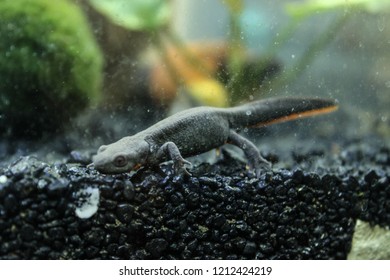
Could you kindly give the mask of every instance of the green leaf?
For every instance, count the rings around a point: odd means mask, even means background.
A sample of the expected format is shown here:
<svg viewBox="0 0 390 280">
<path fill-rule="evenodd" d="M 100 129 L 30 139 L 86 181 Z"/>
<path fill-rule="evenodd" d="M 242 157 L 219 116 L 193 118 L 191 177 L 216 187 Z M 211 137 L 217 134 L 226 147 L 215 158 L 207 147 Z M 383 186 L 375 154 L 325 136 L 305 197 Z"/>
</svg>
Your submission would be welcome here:
<svg viewBox="0 0 390 280">
<path fill-rule="evenodd" d="M 307 0 L 299 3 L 287 3 L 285 7 L 288 14 L 297 19 L 300 19 L 313 14 L 338 9 L 358 9 L 365 10 L 372 13 L 377 13 L 385 11 L 390 11 L 390 0 Z"/>
<path fill-rule="evenodd" d="M 168 0 L 89 0 L 90 4 L 97 10 L 109 18 L 114 23 L 128 29 L 135 30 L 146 31 L 154 30 L 163 26 L 168 23 L 168 21 L 171 15 L 171 9 Z"/>
</svg>

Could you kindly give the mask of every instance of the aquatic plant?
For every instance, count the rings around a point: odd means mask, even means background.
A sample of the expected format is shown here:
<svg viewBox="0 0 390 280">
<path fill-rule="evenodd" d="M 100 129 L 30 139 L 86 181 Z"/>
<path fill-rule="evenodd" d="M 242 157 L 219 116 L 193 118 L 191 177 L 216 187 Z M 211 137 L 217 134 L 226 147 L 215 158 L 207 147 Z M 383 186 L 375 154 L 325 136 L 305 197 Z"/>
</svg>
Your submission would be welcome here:
<svg viewBox="0 0 390 280">
<path fill-rule="evenodd" d="M 383 12 L 386 8 L 390 8 L 390 2 L 387 0 L 351 0 L 347 1 L 339 0 L 308 0 L 298 3 L 290 3 L 286 4 L 286 9 L 289 14 L 295 18 L 303 18 L 311 15 L 315 13 L 323 12 L 327 12 L 331 10 L 342 9 L 349 9 L 364 10 L 373 13 Z"/>
<path fill-rule="evenodd" d="M 389 5 L 387 0 L 353 0 L 349 1 L 337 0 L 310 0 L 285 4 L 285 11 L 289 21 L 277 30 L 273 31 L 274 36 L 269 44 L 262 53 L 255 53 L 255 61 L 248 66 L 248 47 L 245 41 L 243 21 L 244 13 L 247 8 L 244 0 L 220 0 L 229 13 L 229 29 L 223 56 L 224 61 L 219 61 L 223 66 L 223 74 L 210 70 L 206 61 L 193 48 L 192 44 L 184 43 L 172 30 L 168 25 L 171 14 L 170 0 L 127 1 L 123 0 L 89 0 L 92 5 L 113 22 L 128 29 L 142 31 L 150 34 L 151 41 L 158 53 L 159 57 L 158 66 L 164 68 L 165 77 L 171 77 L 167 83 L 176 91 L 181 88 L 186 89 L 179 92 L 188 93 L 190 99 L 207 105 L 220 106 L 234 105 L 244 100 L 260 98 L 266 93 L 274 94 L 298 78 L 316 58 L 318 53 L 329 45 L 348 21 L 355 10 L 365 10 L 376 12 Z M 281 71 L 278 59 L 281 49 L 286 47 L 304 22 L 318 16 L 321 12 L 332 12 L 333 19 L 316 36 L 308 39 L 304 51 L 294 59 L 294 63 Z M 185 75 L 190 72 L 197 73 L 196 79 L 191 80 Z M 160 90 L 163 101 L 166 88 L 161 86 Z M 170 55 L 173 49 L 176 55 Z M 153 90 L 157 89 L 152 85 Z"/>
<path fill-rule="evenodd" d="M 171 15 L 171 10 L 167 1 L 163 0 L 134 0 L 130 1 L 126 0 L 89 0 L 92 6 L 97 10 L 106 16 L 114 23 L 132 30 L 148 30 L 153 31 L 167 24 Z"/>
<path fill-rule="evenodd" d="M 2 135 L 10 136 L 37 137 L 48 132 L 56 132 L 61 130 L 77 113 L 99 99 L 102 74 L 102 57 L 84 16 L 78 6 L 66 0 L 53 1 L 49 0 L 1 0 L 0 5 L 0 75 L 1 79 L 0 88 L 0 129 Z"/>
<path fill-rule="evenodd" d="M 98 11 L 114 23 L 129 30 L 143 32 L 147 33 L 150 37 L 151 42 L 155 48 L 160 60 L 157 64 L 163 64 L 164 70 L 168 75 L 163 76 L 169 78 L 168 84 L 173 85 L 172 87 L 175 91 L 181 87 L 186 89 L 182 92 L 189 95 L 189 98 L 201 104 L 205 104 L 222 107 L 228 104 L 228 96 L 225 88 L 222 82 L 214 77 L 212 72 L 203 60 L 198 57 L 196 52 L 193 52 L 168 26 L 169 20 L 171 16 L 171 8 L 170 1 L 164 0 L 136 0 L 132 1 L 122 0 L 89 0 L 89 3 Z M 161 96 L 160 102 L 163 103 L 171 99 L 170 93 L 163 97 L 165 89 L 160 88 Z M 192 76 L 181 75 L 188 72 L 197 73 L 195 80 L 188 79 Z M 171 55 L 173 50 L 177 55 Z M 177 64 L 178 60 L 184 63 Z M 153 81 L 150 89 L 153 90 Z"/>
</svg>

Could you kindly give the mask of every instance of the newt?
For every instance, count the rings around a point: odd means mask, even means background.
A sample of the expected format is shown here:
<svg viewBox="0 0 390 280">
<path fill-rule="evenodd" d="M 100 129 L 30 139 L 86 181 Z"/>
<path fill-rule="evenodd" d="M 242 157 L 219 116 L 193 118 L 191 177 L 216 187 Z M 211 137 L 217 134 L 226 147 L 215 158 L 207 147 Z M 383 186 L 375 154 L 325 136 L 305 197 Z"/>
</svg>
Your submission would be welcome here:
<svg viewBox="0 0 390 280">
<path fill-rule="evenodd" d="M 154 166 L 168 160 L 172 160 L 175 173 L 182 173 L 189 174 L 186 166 L 191 166 L 190 162 L 183 158 L 197 155 L 219 147 L 225 144 L 235 145 L 242 149 L 248 161 L 250 168 L 254 170 L 258 177 L 262 169 L 270 166 L 269 162 L 262 157 L 257 147 L 249 140 L 238 134 L 237 131 L 246 127 L 257 127 L 304 117 L 327 113 L 337 109 L 337 103 L 330 99 L 299 97 L 285 97 L 283 98 L 272 98 L 256 101 L 235 107 L 227 108 L 218 108 L 202 106 L 184 110 L 158 122 L 150 127 L 134 135 L 125 137 L 112 144 L 101 146 L 93 158 L 92 166 L 101 173 L 108 174 L 116 174 L 136 170 L 142 166 Z"/>
</svg>

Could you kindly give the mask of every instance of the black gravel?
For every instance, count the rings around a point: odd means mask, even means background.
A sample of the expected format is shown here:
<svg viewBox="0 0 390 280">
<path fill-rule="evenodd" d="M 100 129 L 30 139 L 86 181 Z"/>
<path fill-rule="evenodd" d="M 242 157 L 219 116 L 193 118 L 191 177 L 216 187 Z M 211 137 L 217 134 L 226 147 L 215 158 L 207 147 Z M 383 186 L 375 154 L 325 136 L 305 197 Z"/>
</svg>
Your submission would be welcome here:
<svg viewBox="0 0 390 280">
<path fill-rule="evenodd" d="M 383 226 L 390 226 L 390 150 L 387 146 L 356 141 L 344 144 L 333 152 L 324 148 L 318 148 L 301 153 L 291 152 L 286 162 L 278 159 L 285 156 L 265 151 L 264 155 L 275 164 L 273 170 L 265 171 L 259 179 L 245 169 L 245 164 L 224 152 L 222 157 L 215 165 L 201 164 L 193 169 L 191 177 L 173 176 L 171 164 L 165 164 L 153 170 L 144 168 L 133 174 L 106 176 L 86 167 L 88 159 L 76 153 L 69 154 L 68 163 L 47 164 L 33 157 L 23 157 L 8 167 L 0 170 L 0 259 L 345 259 L 351 247 L 352 237 L 356 219 L 361 219 Z M 92 217 L 81 219 L 75 211 L 91 202 L 90 190 L 98 190 L 99 200 L 97 211 Z"/>
</svg>

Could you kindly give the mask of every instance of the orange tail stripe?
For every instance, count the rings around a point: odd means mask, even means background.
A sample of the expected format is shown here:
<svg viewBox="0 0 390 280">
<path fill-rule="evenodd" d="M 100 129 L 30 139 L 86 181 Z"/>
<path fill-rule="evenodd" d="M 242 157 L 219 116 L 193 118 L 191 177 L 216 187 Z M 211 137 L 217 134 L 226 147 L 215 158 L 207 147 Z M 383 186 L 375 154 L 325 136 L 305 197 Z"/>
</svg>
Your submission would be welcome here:
<svg viewBox="0 0 390 280">
<path fill-rule="evenodd" d="M 252 126 L 252 127 L 256 127 L 267 126 L 272 124 L 279 123 L 296 119 L 312 116 L 329 113 L 335 111 L 338 107 L 339 106 L 335 105 L 333 106 L 319 109 L 315 109 L 298 113 L 293 113 L 290 115 L 285 116 L 266 122 L 262 122 L 258 124 Z"/>
</svg>

